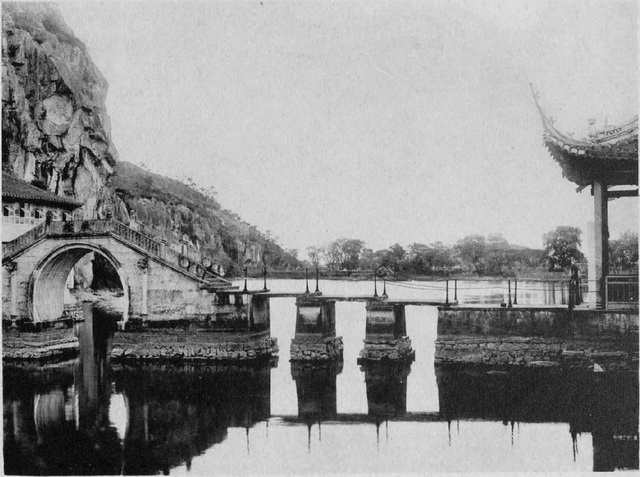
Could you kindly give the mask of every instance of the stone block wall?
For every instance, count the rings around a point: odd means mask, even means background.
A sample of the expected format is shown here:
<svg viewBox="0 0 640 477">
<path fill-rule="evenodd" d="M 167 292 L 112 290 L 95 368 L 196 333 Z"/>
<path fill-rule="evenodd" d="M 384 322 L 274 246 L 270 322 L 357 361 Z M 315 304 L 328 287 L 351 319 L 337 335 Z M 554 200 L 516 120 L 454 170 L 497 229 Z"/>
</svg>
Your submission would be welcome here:
<svg viewBox="0 0 640 477">
<path fill-rule="evenodd" d="M 379 361 L 383 360 L 402 361 L 413 361 L 415 358 L 415 350 L 412 349 L 412 343 L 410 338 L 405 336 L 400 338 L 393 338 L 387 339 L 381 338 L 368 338 L 364 340 L 364 347 L 360 352 L 358 363 L 365 363 L 368 361 Z"/>
<path fill-rule="evenodd" d="M 116 332 L 113 339 L 111 358 L 115 360 L 154 361 L 174 360 L 192 362 L 225 361 L 241 361 L 267 359 L 276 355 L 278 351 L 277 338 L 270 337 L 269 332 L 255 333 L 222 333 L 199 330 L 167 329 L 147 330 L 133 333 L 121 332 Z"/>
<path fill-rule="evenodd" d="M 74 332 L 74 328 L 69 326 L 65 326 L 61 328 L 51 328 L 37 332 L 19 332 L 16 330 L 3 330 L 2 345 L 3 360 L 22 360 L 53 361 L 68 359 L 77 356 L 79 349 L 79 342 Z"/>
<path fill-rule="evenodd" d="M 554 366 L 561 365 L 591 367 L 595 363 L 610 369 L 632 369 L 638 367 L 638 312 L 631 312 L 537 308 L 457 308 L 439 308 L 438 325 L 435 359 L 436 363 L 470 363 L 498 365 Z"/>
<path fill-rule="evenodd" d="M 512 308 L 490 307 L 477 308 L 469 307 L 456 307 L 450 308 L 438 307 L 438 335 L 490 335 L 494 336 L 509 335 L 527 336 L 587 338 L 600 337 L 616 338 L 638 334 L 638 312 L 627 311 L 570 310 L 566 308 Z"/>
<path fill-rule="evenodd" d="M 325 361 L 333 359 L 341 359 L 343 355 L 343 351 L 344 347 L 342 337 L 330 337 L 320 338 L 313 336 L 307 338 L 298 336 L 292 340 L 290 348 L 290 356 L 291 361 Z"/>
</svg>

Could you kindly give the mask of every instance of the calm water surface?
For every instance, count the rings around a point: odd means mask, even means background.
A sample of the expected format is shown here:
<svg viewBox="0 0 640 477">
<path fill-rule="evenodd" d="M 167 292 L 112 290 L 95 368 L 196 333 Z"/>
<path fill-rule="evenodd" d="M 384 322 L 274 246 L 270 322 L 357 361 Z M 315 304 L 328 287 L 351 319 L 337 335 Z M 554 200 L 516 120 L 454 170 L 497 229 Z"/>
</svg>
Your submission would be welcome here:
<svg viewBox="0 0 640 477">
<path fill-rule="evenodd" d="M 254 474 L 458 472 L 473 471 L 579 471 L 638 469 L 638 378 L 636 373 L 592 373 L 584 371 L 534 370 L 507 372 L 494 369 L 434 367 L 437 309 L 429 307 L 406 307 L 407 330 L 416 351 L 416 361 L 409 366 L 358 366 L 356 362 L 365 333 L 365 303 L 336 303 L 337 334 L 344 337 L 344 362 L 330 367 L 293 366 L 289 361 L 289 345 L 295 329 L 295 299 L 280 298 L 271 300 L 272 333 L 281 343 L 278 363 L 249 366 L 112 365 L 107 361 L 109 318 L 96 313 L 80 325 L 81 358 L 73 362 L 43 367 L 5 364 L 3 394 L 5 472 L 12 474 L 184 474 L 245 473 Z M 387 284 L 390 298 L 442 298 L 442 284 Z M 372 294 L 373 283 L 321 281 L 320 288 L 326 294 Z M 473 283 L 466 292 L 462 283 L 459 292 L 483 300 L 500 300 L 492 286 Z M 304 291 L 304 281 L 268 281 L 272 291 Z M 543 300 L 546 292 L 535 284 L 518 296 L 519 302 Z M 262 281 L 250 281 L 249 289 L 262 289 Z"/>
</svg>

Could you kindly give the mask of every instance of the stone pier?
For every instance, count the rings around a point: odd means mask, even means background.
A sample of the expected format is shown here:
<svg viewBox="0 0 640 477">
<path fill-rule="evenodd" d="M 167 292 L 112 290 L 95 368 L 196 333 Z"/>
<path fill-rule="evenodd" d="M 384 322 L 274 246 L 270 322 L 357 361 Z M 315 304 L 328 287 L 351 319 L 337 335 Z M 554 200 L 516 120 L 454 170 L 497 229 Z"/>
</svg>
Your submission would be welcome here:
<svg viewBox="0 0 640 477">
<path fill-rule="evenodd" d="M 359 362 L 386 360 L 397 360 L 414 361 L 416 352 L 412 349 L 411 341 L 406 331 L 405 309 L 403 304 L 394 304 L 376 300 L 371 300 L 366 303 L 366 324 L 364 348 L 360 353 Z"/>
<path fill-rule="evenodd" d="M 139 360 L 148 361 L 171 360 L 194 362 L 221 361 L 247 361 L 265 359 L 275 356 L 278 351 L 277 339 L 270 336 L 270 309 L 269 298 L 258 294 L 236 292 L 216 293 L 212 313 L 195 319 L 167 322 L 150 320 L 144 323 L 141 329 L 115 333 L 111 357 L 118 360 Z"/>
<path fill-rule="evenodd" d="M 318 296 L 301 296 L 296 299 L 297 310 L 295 335 L 290 347 L 291 361 L 307 361 L 337 359 L 342 359 L 343 351 L 342 337 L 336 337 L 335 318 L 335 300 L 326 300 Z"/>
</svg>

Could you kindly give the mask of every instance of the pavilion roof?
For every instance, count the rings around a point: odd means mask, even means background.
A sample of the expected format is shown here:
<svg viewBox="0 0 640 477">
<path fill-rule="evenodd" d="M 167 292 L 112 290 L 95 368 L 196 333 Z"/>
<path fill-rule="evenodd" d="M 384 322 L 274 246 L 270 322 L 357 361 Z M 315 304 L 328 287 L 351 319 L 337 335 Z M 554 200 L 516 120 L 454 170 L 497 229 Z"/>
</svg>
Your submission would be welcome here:
<svg viewBox="0 0 640 477">
<path fill-rule="evenodd" d="M 40 189 L 29 183 L 19 179 L 3 171 L 2 176 L 2 198 L 3 202 L 12 200 L 55 205 L 62 208 L 72 210 L 83 205 L 81 203 L 70 198 L 57 195 L 51 192 Z"/>
<path fill-rule="evenodd" d="M 552 157 L 560 164 L 564 177 L 582 187 L 591 185 L 595 179 L 606 180 L 609 185 L 638 185 L 638 116 L 623 124 L 615 126 L 606 126 L 600 130 L 590 127 L 589 138 L 576 139 L 557 130 L 552 121 L 545 114 L 540 106 L 538 99 L 538 94 L 534 91 L 534 98 L 543 123 L 543 140 Z M 596 122 L 590 121 L 591 126 Z"/>
</svg>

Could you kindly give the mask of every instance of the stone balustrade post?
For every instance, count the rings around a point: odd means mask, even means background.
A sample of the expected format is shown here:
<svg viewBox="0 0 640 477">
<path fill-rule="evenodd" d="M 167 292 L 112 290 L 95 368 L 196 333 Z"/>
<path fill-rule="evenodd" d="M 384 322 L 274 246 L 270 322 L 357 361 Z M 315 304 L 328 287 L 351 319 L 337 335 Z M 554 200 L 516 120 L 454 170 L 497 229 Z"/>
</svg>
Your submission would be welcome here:
<svg viewBox="0 0 640 477">
<path fill-rule="evenodd" d="M 13 327 L 14 325 L 15 327 L 18 316 L 18 283 L 17 272 L 18 264 L 14 260 L 8 262 L 5 266 L 8 273 L 10 273 L 10 286 L 11 302 L 10 315 Z"/>
<path fill-rule="evenodd" d="M 143 258 L 138 260 L 137 265 L 141 272 L 141 284 L 142 290 L 141 303 L 141 307 L 140 314 L 143 321 L 147 320 L 148 312 L 148 270 L 149 264 L 147 258 Z"/>
</svg>

